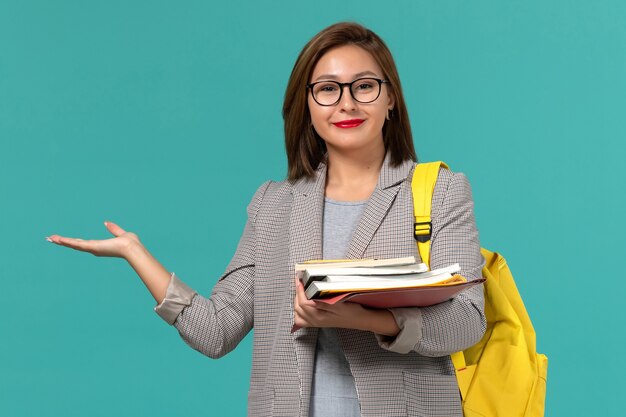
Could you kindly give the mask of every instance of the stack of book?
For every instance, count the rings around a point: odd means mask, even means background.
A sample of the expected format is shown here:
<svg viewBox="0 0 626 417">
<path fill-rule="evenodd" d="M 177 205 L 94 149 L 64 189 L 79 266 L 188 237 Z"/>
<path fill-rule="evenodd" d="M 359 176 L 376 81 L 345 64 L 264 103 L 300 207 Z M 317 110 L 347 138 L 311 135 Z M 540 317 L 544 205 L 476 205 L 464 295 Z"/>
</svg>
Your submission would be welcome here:
<svg viewBox="0 0 626 417">
<path fill-rule="evenodd" d="M 483 282 L 482 280 L 468 281 L 457 273 L 461 270 L 459 264 L 454 264 L 447 267 L 429 271 L 425 264 L 416 262 L 414 257 L 401 258 L 377 260 L 371 259 L 327 261 L 311 261 L 296 265 L 296 273 L 304 285 L 307 298 L 330 304 L 347 301 L 359 303 L 374 308 L 409 307 L 423 307 L 440 303 L 450 299 L 465 289 Z"/>
</svg>

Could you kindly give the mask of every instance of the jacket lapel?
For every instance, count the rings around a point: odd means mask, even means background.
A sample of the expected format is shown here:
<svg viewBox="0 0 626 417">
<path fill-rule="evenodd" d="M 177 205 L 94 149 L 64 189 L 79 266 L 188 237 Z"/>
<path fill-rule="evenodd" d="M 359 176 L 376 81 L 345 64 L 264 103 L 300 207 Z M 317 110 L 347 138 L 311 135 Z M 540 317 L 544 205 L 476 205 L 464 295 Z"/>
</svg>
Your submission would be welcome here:
<svg viewBox="0 0 626 417">
<path fill-rule="evenodd" d="M 316 177 L 311 179 L 302 178 L 293 184 L 293 200 L 290 221 L 289 247 L 290 253 L 289 261 L 291 266 L 304 261 L 322 258 L 322 230 L 324 195 L 326 178 L 326 164 L 321 164 L 317 171 Z M 308 411 L 315 351 L 318 328 L 303 328 L 292 334 L 294 341 L 300 384 L 300 415 L 308 415 Z M 292 292 L 295 296 L 295 280 L 291 280 Z M 292 313 L 293 311 L 293 297 L 292 299 Z"/>
<path fill-rule="evenodd" d="M 389 162 L 389 155 L 387 155 L 382 166 L 377 185 L 371 196 L 359 222 L 354 232 L 346 254 L 346 258 L 364 258 L 366 250 L 376 232 L 380 226 L 394 201 L 398 193 L 401 184 L 408 176 L 414 165 L 413 161 L 405 161 L 400 165 L 396 167 L 391 166 Z"/>
</svg>

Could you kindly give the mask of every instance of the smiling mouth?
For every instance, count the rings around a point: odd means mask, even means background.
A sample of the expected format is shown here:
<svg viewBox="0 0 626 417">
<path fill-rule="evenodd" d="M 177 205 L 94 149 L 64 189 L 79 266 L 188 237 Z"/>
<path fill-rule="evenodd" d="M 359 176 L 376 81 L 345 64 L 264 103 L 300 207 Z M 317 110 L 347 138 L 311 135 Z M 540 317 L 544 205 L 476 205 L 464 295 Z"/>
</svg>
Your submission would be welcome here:
<svg viewBox="0 0 626 417">
<path fill-rule="evenodd" d="M 333 124 L 338 127 L 341 128 L 352 128 L 357 127 L 363 123 L 365 121 L 362 119 L 352 119 L 350 120 L 346 120 L 334 123 Z"/>
</svg>

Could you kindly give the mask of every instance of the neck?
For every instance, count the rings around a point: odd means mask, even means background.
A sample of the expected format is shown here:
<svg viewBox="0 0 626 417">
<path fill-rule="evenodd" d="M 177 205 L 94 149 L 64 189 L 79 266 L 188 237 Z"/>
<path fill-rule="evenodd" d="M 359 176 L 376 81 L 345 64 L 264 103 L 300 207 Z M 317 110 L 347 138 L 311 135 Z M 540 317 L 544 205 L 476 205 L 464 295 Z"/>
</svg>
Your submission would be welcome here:
<svg viewBox="0 0 626 417">
<path fill-rule="evenodd" d="M 376 186 L 385 155 L 385 151 L 383 145 L 376 151 L 361 152 L 357 155 L 353 152 L 339 152 L 334 150 L 328 149 L 328 165 L 326 183 L 326 196 L 340 201 L 359 201 L 368 199 Z"/>
</svg>

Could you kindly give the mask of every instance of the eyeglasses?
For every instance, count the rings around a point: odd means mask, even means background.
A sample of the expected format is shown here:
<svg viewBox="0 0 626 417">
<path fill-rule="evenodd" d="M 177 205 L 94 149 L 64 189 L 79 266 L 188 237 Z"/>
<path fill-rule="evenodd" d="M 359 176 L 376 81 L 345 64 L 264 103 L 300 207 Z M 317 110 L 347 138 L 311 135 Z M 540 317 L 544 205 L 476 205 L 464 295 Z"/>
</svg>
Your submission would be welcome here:
<svg viewBox="0 0 626 417">
<path fill-rule="evenodd" d="M 331 106 L 335 105 L 341 100 L 344 88 L 349 87 L 350 93 L 353 99 L 360 103 L 370 103 L 374 101 L 379 97 L 382 83 L 389 83 L 389 81 L 375 78 L 360 78 L 348 83 L 342 83 L 334 81 L 322 81 L 311 83 L 306 86 L 311 92 L 313 98 L 320 106 Z"/>
</svg>

